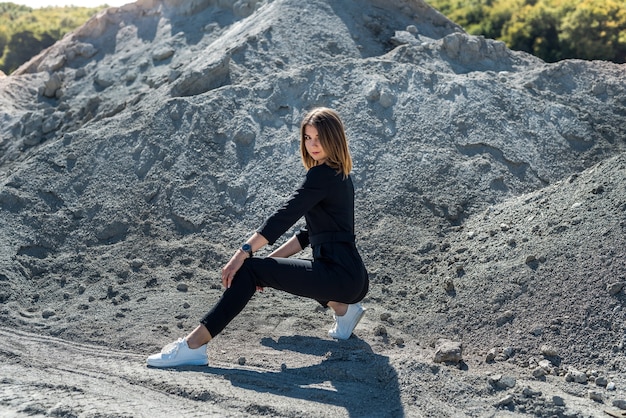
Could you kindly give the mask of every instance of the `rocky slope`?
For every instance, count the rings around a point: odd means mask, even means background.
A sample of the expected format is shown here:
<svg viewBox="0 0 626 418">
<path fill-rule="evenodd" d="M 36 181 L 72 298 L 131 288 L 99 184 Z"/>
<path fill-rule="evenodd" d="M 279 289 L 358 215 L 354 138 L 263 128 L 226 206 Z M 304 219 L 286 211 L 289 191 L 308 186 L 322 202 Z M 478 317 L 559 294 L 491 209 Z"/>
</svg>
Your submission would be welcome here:
<svg viewBox="0 0 626 418">
<path fill-rule="evenodd" d="M 48 339 L 44 344 L 93 355 L 92 375 L 111 382 L 129 382 L 144 389 L 143 402 L 110 410 L 111 415 L 143 415 L 169 401 L 150 391 L 169 393 L 191 411 L 235 415 L 318 416 L 331 415 L 488 416 L 493 415 L 596 416 L 624 398 L 624 285 L 626 91 L 624 66 L 601 62 L 565 61 L 549 65 L 529 55 L 508 50 L 501 42 L 470 36 L 422 1 L 188 1 L 144 1 L 106 10 L 0 82 L 0 313 L 6 337 L 28 348 L 34 333 Z M 299 120 L 307 109 L 321 104 L 338 109 L 347 126 L 355 165 L 358 243 L 372 276 L 372 289 L 365 302 L 370 311 L 347 346 L 331 345 L 324 332 L 331 318 L 307 301 L 268 290 L 259 295 L 213 346 L 210 357 L 215 367 L 205 388 L 200 382 L 164 384 L 173 372 L 145 371 L 142 357 L 188 330 L 220 294 L 219 269 L 236 246 L 299 185 L 304 173 L 297 154 Z M 45 376 L 35 375 L 27 354 L 6 343 L 2 349 L 5 376 L 0 404 L 9 412 L 52 414 L 57 396 L 32 383 L 62 372 L 54 362 L 38 363 Z M 463 355 L 447 365 L 432 362 L 441 338 L 462 344 Z M 124 354 L 100 357 L 83 343 L 127 351 L 132 365 L 111 375 L 109 364 Z M 99 412 L 106 411 L 107 398 L 86 382 L 82 391 Z M 68 401 L 60 408 L 80 416 L 91 416 L 84 404 Z M 67 395 L 70 376 L 48 384 Z M 233 388 L 230 395 L 221 392 L 220 380 L 227 375 Z M 77 372 L 90 362 L 80 360 L 66 367 Z M 367 393 L 389 394 L 391 403 Z M 314 385 L 312 392 L 287 389 Z"/>
</svg>

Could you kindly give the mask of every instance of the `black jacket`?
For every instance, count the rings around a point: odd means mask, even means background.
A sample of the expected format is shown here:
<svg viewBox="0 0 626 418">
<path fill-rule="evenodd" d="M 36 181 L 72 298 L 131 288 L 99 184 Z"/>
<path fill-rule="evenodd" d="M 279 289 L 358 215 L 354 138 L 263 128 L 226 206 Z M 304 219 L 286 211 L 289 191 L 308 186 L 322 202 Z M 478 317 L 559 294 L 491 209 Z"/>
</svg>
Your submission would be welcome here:
<svg viewBox="0 0 626 418">
<path fill-rule="evenodd" d="M 350 235 L 354 241 L 354 188 L 350 176 L 344 178 L 342 174 L 325 164 L 321 164 L 308 170 L 304 183 L 278 211 L 267 219 L 257 231 L 262 235 L 272 244 L 304 215 L 306 222 L 306 228 L 301 230 L 297 235 L 303 249 L 311 243 L 310 237 L 317 236 L 327 233 L 337 233 L 344 238 L 337 241 L 347 241 Z M 330 238 L 324 241 L 334 241 Z M 312 243 L 316 244 L 315 237 Z"/>
<path fill-rule="evenodd" d="M 354 187 L 350 176 L 346 177 L 325 164 L 310 168 L 302 185 L 280 209 L 266 220 L 257 231 L 272 244 L 304 215 L 307 226 L 296 234 L 302 249 L 311 244 L 314 261 L 313 269 L 325 275 L 336 278 L 338 283 L 347 283 L 353 294 L 346 304 L 360 301 L 367 294 L 369 281 L 367 271 L 355 245 L 354 228 Z"/>
</svg>

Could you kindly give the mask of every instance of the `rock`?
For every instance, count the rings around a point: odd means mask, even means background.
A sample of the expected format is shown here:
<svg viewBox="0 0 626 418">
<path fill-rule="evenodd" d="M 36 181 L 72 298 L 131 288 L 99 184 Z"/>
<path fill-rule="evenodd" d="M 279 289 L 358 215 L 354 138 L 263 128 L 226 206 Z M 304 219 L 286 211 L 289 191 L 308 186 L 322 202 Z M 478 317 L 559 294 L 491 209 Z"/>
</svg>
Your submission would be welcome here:
<svg viewBox="0 0 626 418">
<path fill-rule="evenodd" d="M 152 57 L 154 61 L 160 61 L 164 60 L 173 56 L 175 52 L 174 48 L 170 47 L 163 47 L 153 52 Z"/>
<path fill-rule="evenodd" d="M 117 76 L 109 71 L 100 70 L 95 76 L 94 81 L 95 84 L 102 89 L 105 89 L 113 85 L 117 80 Z"/>
<path fill-rule="evenodd" d="M 389 90 L 388 89 L 384 89 L 380 94 L 378 101 L 382 107 L 387 108 L 391 107 L 395 102 L 396 100 L 395 94 Z"/>
<path fill-rule="evenodd" d="M 144 264 L 144 260 L 140 258 L 134 258 L 130 263 L 131 268 L 136 269 L 137 269 L 141 268 Z"/>
<path fill-rule="evenodd" d="M 612 283 L 608 285 L 607 286 L 607 292 L 612 296 L 614 296 L 621 292 L 624 287 L 626 284 L 625 282 L 615 282 L 617 283 Z"/>
<path fill-rule="evenodd" d="M 493 349 L 490 349 L 486 356 L 486 361 L 489 362 L 493 362 L 495 359 L 498 352 L 499 351 L 495 348 L 491 348 Z"/>
<path fill-rule="evenodd" d="M 537 366 L 537 367 L 533 369 L 532 374 L 534 378 L 539 379 L 547 375 L 548 374 L 545 368 L 541 367 L 542 366 Z"/>
<path fill-rule="evenodd" d="M 596 378 L 595 379 L 594 383 L 598 386 L 606 387 L 608 383 L 608 379 L 607 381 L 606 377 L 600 376 Z"/>
<path fill-rule="evenodd" d="M 54 114 L 44 120 L 43 119 L 42 128 L 42 133 L 47 134 L 58 129 L 61 123 L 62 117 L 58 112 L 55 112 Z"/>
<path fill-rule="evenodd" d="M 557 406 L 565 406 L 565 402 L 563 398 L 559 396 L 556 395 L 552 397 L 552 403 Z"/>
<path fill-rule="evenodd" d="M 512 310 L 507 310 L 499 316 L 496 320 L 496 325 L 501 326 L 507 323 L 512 322 L 515 318 L 515 314 Z"/>
<path fill-rule="evenodd" d="M 609 391 L 614 391 L 616 388 L 616 386 L 614 382 L 608 382 L 606 388 Z"/>
<path fill-rule="evenodd" d="M 453 341 L 450 340 L 442 339 L 437 342 L 435 346 L 434 361 L 435 363 L 450 362 L 458 362 L 462 361 L 462 343 Z"/>
<path fill-rule="evenodd" d="M 522 391 L 522 395 L 525 397 L 537 397 L 542 395 L 542 392 L 540 391 L 535 390 L 529 387 L 525 387 Z"/>
<path fill-rule="evenodd" d="M 542 345 L 540 348 L 541 354 L 547 357 L 554 357 L 558 356 L 558 352 L 553 346 L 547 345 Z"/>
<path fill-rule="evenodd" d="M 612 405 L 620 409 L 625 410 L 626 410 L 626 400 L 624 399 L 616 399 L 612 401 Z"/>
<path fill-rule="evenodd" d="M 511 358 L 514 354 L 515 353 L 515 349 L 512 347 L 505 347 L 502 349 L 502 353 L 508 358 Z"/>
<path fill-rule="evenodd" d="M 188 290 L 188 285 L 186 283 L 180 282 L 182 283 L 178 283 L 176 289 L 179 291 L 183 292 L 187 292 Z"/>
<path fill-rule="evenodd" d="M 242 356 L 243 357 L 239 357 L 237 363 L 242 366 L 246 364 L 246 358 Z"/>
<path fill-rule="evenodd" d="M 55 72 L 50 75 L 48 79 L 44 84 L 44 88 L 42 93 L 44 97 L 52 98 L 56 97 L 57 92 L 62 86 L 63 80 L 60 74 Z"/>
<path fill-rule="evenodd" d="M 565 380 L 569 382 L 583 383 L 587 383 L 588 379 L 586 373 L 577 370 L 571 369 L 571 370 L 567 372 L 565 376 Z"/>
<path fill-rule="evenodd" d="M 385 336 L 387 335 L 387 331 L 385 327 L 381 325 L 377 325 L 374 329 L 374 335 L 377 336 Z"/>
<path fill-rule="evenodd" d="M 538 366 L 543 368 L 547 371 L 550 371 L 553 366 L 551 362 L 549 360 L 545 360 L 545 359 L 538 362 Z"/>
<path fill-rule="evenodd" d="M 494 407 L 498 408 L 508 406 L 514 403 L 514 396 L 511 394 L 509 394 L 497 401 L 494 405 Z"/>
<path fill-rule="evenodd" d="M 500 374 L 496 374 L 488 377 L 488 383 L 492 386 L 497 389 L 509 389 L 515 387 L 516 383 L 516 378 L 509 376 L 504 376 Z"/>
<path fill-rule="evenodd" d="M 588 397 L 593 400 L 597 402 L 603 402 L 603 396 L 600 392 L 592 390 L 591 390 L 589 391 L 588 392 Z"/>
<path fill-rule="evenodd" d="M 56 315 L 56 313 L 54 310 L 50 309 L 44 309 L 42 312 L 42 317 L 46 319 Z"/>
</svg>

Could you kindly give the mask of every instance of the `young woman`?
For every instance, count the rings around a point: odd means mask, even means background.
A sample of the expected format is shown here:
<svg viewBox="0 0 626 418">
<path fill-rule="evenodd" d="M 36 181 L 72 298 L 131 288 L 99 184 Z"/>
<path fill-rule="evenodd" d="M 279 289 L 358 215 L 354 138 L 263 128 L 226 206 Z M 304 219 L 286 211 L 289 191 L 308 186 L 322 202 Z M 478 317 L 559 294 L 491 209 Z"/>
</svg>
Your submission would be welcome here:
<svg viewBox="0 0 626 418">
<path fill-rule="evenodd" d="M 225 327 L 246 305 L 258 288 L 270 287 L 315 300 L 334 311 L 335 324 L 328 332 L 332 338 L 348 339 L 366 310 L 359 303 L 368 291 L 369 282 L 367 272 L 355 245 L 354 226 L 354 189 L 350 174 L 352 162 L 343 125 L 336 112 L 327 108 L 315 108 L 303 118 L 300 130 L 300 151 L 304 166 L 308 170 L 303 184 L 283 206 L 271 216 L 235 253 L 221 271 L 222 284 L 226 289 L 218 303 L 202 318 L 198 327 L 185 337 L 164 347 L 161 352 L 148 357 L 147 364 L 154 367 L 171 367 L 185 365 L 204 365 L 208 363 L 207 343 L 221 332 Z M 268 244 L 272 244 L 304 215 L 307 225 L 265 258 L 253 257 L 254 252 Z M 312 247 L 313 260 L 288 258 L 309 245 Z"/>
</svg>

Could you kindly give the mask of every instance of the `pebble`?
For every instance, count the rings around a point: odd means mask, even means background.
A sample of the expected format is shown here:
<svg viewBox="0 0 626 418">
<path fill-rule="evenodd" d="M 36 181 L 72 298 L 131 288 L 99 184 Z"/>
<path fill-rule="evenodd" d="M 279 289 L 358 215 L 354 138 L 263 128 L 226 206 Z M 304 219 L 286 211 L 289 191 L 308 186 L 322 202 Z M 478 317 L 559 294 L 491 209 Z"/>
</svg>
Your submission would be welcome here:
<svg viewBox="0 0 626 418">
<path fill-rule="evenodd" d="M 374 335 L 377 336 L 385 336 L 387 335 L 387 331 L 385 327 L 381 325 L 377 325 L 374 329 Z"/>
<path fill-rule="evenodd" d="M 238 364 L 244 366 L 246 362 L 246 358 L 244 357 L 239 357 L 238 360 Z"/>
<path fill-rule="evenodd" d="M 552 397 L 552 401 L 554 405 L 559 406 L 564 406 L 565 404 L 563 397 L 557 396 L 556 395 Z"/>
<path fill-rule="evenodd" d="M 565 380 L 569 382 L 586 383 L 588 380 L 586 373 L 575 370 L 571 370 L 567 372 L 565 376 Z"/>
<path fill-rule="evenodd" d="M 537 366 L 537 367 L 533 369 L 532 373 L 533 377 L 538 379 L 543 377 L 548 374 L 547 373 L 547 372 L 543 367 Z"/>
<path fill-rule="evenodd" d="M 612 283 L 608 285 L 607 286 L 607 290 L 610 295 L 613 296 L 617 295 L 624 287 L 626 284 L 625 282 L 618 282 L 616 283 Z"/>
<path fill-rule="evenodd" d="M 56 315 L 56 313 L 51 309 L 44 309 L 42 312 L 42 317 L 47 319 L 48 318 Z"/>
<path fill-rule="evenodd" d="M 612 405 L 620 409 L 625 410 L 626 410 L 626 400 L 622 399 L 615 399 L 614 401 L 613 399 Z"/>
<path fill-rule="evenodd" d="M 503 398 L 498 401 L 493 405 L 496 407 L 501 407 L 509 405 L 513 403 L 514 401 L 514 397 L 512 394 L 508 394 Z"/>
<path fill-rule="evenodd" d="M 185 292 L 187 292 L 188 288 L 188 285 L 185 283 L 178 283 L 177 287 L 176 287 L 178 291 Z"/>
<path fill-rule="evenodd" d="M 597 391 L 590 390 L 588 393 L 589 398 L 595 401 L 599 402 L 603 402 L 603 397 L 601 393 Z"/>
<path fill-rule="evenodd" d="M 606 387 L 606 389 L 610 391 L 614 391 L 616 388 L 615 383 L 613 382 L 609 382 Z"/>
<path fill-rule="evenodd" d="M 529 387 L 525 387 L 522 391 L 522 395 L 525 397 L 534 397 L 541 396 L 543 392 L 534 390 Z"/>
<path fill-rule="evenodd" d="M 547 357 L 554 357 L 558 356 L 558 351 L 553 347 L 549 345 L 542 345 L 540 348 L 541 354 Z"/>
<path fill-rule="evenodd" d="M 434 360 L 432 360 L 436 363 L 447 362 L 458 362 L 462 361 L 462 344 L 458 342 L 442 339 L 436 343 L 435 349 Z"/>
<path fill-rule="evenodd" d="M 598 386 L 606 387 L 608 383 L 608 381 L 605 377 L 601 376 L 595 379 L 595 384 Z"/>
<path fill-rule="evenodd" d="M 516 383 L 516 378 L 509 376 L 504 376 L 500 374 L 496 374 L 488 377 L 488 383 L 492 386 L 498 389 L 509 389 L 515 387 Z"/>
</svg>

